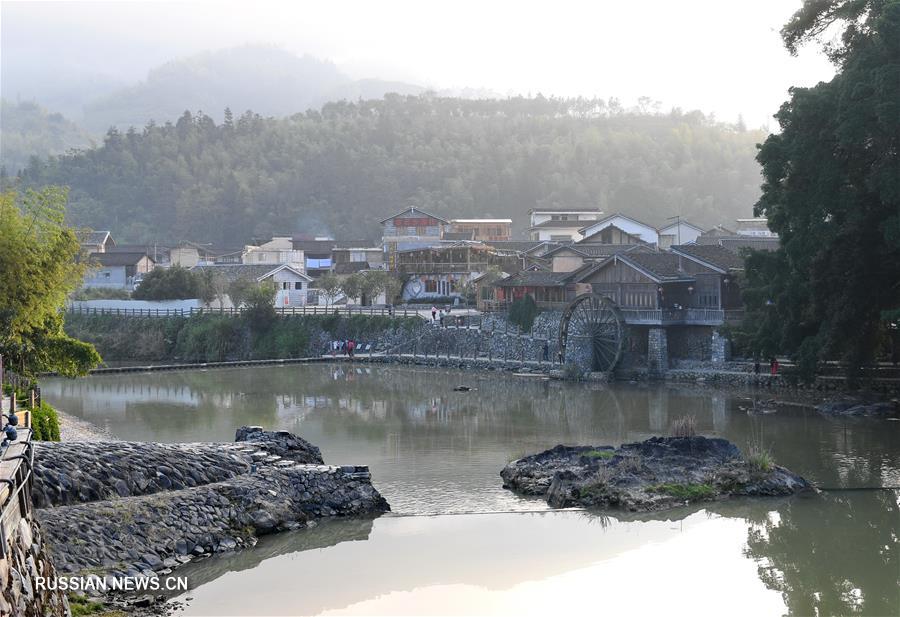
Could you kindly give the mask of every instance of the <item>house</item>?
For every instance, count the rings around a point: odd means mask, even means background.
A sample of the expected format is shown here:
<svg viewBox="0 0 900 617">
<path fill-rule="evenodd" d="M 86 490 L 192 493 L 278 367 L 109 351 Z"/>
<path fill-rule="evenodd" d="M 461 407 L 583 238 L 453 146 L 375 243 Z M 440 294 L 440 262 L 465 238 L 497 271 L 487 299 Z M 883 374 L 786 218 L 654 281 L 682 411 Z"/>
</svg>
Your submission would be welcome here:
<svg viewBox="0 0 900 617">
<path fill-rule="evenodd" d="M 452 245 L 397 251 L 395 270 L 404 275 L 406 279 L 402 293 L 404 300 L 423 300 L 428 298 L 449 297 L 463 297 L 473 279 L 490 270 L 515 270 L 519 268 L 520 258 L 516 255 L 502 255 L 489 246 L 479 243 L 460 243 Z"/>
<path fill-rule="evenodd" d="M 741 307 L 740 291 L 736 273 L 743 268 L 743 260 L 722 247 L 712 246 L 682 245 L 673 248 L 673 252 L 659 252 L 635 251 L 617 254 L 582 271 L 572 281 L 589 284 L 592 291 L 610 298 L 622 309 L 736 309 Z"/>
<path fill-rule="evenodd" d="M 512 219 L 498 219 L 478 218 L 476 219 L 452 219 L 449 231 L 445 233 L 445 239 L 447 239 L 447 233 L 467 233 L 472 236 L 468 238 L 458 238 L 479 241 L 507 241 L 511 239 L 511 233 Z"/>
<path fill-rule="evenodd" d="M 227 297 L 229 285 L 235 281 L 242 280 L 260 283 L 267 281 L 272 282 L 276 288 L 275 306 L 279 308 L 306 305 L 310 299 L 310 294 L 315 295 L 309 288 L 312 279 L 295 265 L 287 264 L 207 264 L 196 265 L 191 271 L 203 273 L 208 272 L 212 273 L 214 284 L 220 297 L 215 303 L 226 308 L 232 306 L 231 299 Z"/>
<path fill-rule="evenodd" d="M 591 245 L 595 244 L 608 245 L 622 245 L 649 244 L 643 241 L 639 235 L 635 234 L 630 234 L 614 224 L 611 224 L 584 237 L 575 243 L 579 245 Z"/>
<path fill-rule="evenodd" d="M 579 233 L 586 239 L 611 226 L 615 226 L 618 230 L 649 244 L 658 244 L 659 238 L 659 233 L 655 227 L 639 221 L 621 213 L 616 213 L 605 217 L 579 229 Z"/>
<path fill-rule="evenodd" d="M 335 246 L 332 250 L 332 256 L 333 266 L 336 271 L 341 268 L 346 269 L 350 268 L 361 269 L 383 269 L 384 265 L 384 255 L 382 247 L 370 247 L 362 242 L 358 242 L 353 246 Z M 346 264 L 354 264 L 354 266 L 349 266 Z"/>
<path fill-rule="evenodd" d="M 270 241 L 258 246 L 246 246 L 242 258 L 242 263 L 250 265 L 267 264 L 265 265 L 288 264 L 301 271 L 305 269 L 304 252 L 295 248 L 292 236 L 283 236 L 281 237 L 273 237 Z"/>
<path fill-rule="evenodd" d="M 674 245 L 681 245 L 694 243 L 699 236 L 705 231 L 701 228 L 676 216 L 676 220 L 669 224 L 658 229 L 659 239 L 659 248 L 666 249 Z"/>
<path fill-rule="evenodd" d="M 380 221 L 383 228 L 382 243 L 385 259 L 389 269 L 394 269 L 396 256 L 399 251 L 431 247 L 439 245 L 445 232 L 450 224 L 447 220 L 414 207 L 410 207 L 398 213 Z"/>
<path fill-rule="evenodd" d="M 527 295 L 531 297 L 539 307 L 547 309 L 561 309 L 577 295 L 589 290 L 588 286 L 575 284 L 574 279 L 577 272 L 554 272 L 536 269 L 521 271 L 498 281 L 493 284 L 495 300 L 491 308 L 501 308 Z"/>
<path fill-rule="evenodd" d="M 536 241 L 576 241 L 581 238 L 580 230 L 586 226 L 598 220 L 602 213 L 598 208 L 548 208 L 540 209 L 536 208 L 529 211 L 530 218 L 529 239 Z"/>
<path fill-rule="evenodd" d="M 654 251 L 654 249 L 644 244 L 588 244 L 577 243 L 558 247 L 550 251 L 543 257 L 550 261 L 550 270 L 556 272 L 571 272 L 577 270 L 586 264 L 603 260 L 614 254 L 636 250 Z"/>
<path fill-rule="evenodd" d="M 111 231 L 102 231 L 82 230 L 77 233 L 83 254 L 102 253 L 115 246 L 116 244 L 111 235 Z"/>
<path fill-rule="evenodd" d="M 719 225 L 701 234 L 694 242 L 699 245 L 714 245 L 723 247 L 734 253 L 739 254 L 746 250 L 753 250 L 772 251 L 777 250 L 780 244 L 777 234 L 761 235 L 741 234 Z"/>
<path fill-rule="evenodd" d="M 115 244 L 117 245 L 107 247 L 106 252 L 127 253 L 142 253 L 148 255 L 156 266 L 168 267 L 170 264 L 170 249 L 166 247 L 156 244 Z"/>
<path fill-rule="evenodd" d="M 207 244 L 184 241 L 169 250 L 169 260 L 171 265 L 176 265 L 190 269 L 201 263 L 240 263 L 244 250 L 240 248 L 215 247 L 211 244 Z"/>
<path fill-rule="evenodd" d="M 779 237 L 776 233 L 770 230 L 768 226 L 767 218 L 761 217 L 755 218 L 747 218 L 737 219 L 736 235 L 743 236 L 766 237 Z"/>
<path fill-rule="evenodd" d="M 93 252 L 88 257 L 89 267 L 84 279 L 83 288 L 101 288 L 133 290 L 144 274 L 150 272 L 155 266 L 154 261 L 143 252 Z"/>
</svg>

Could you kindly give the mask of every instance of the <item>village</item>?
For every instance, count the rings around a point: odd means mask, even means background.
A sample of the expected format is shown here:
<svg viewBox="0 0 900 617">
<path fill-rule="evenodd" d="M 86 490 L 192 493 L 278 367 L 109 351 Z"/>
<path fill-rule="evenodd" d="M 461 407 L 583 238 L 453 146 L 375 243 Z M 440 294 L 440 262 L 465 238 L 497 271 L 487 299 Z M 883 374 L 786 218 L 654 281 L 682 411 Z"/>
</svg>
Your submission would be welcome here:
<svg viewBox="0 0 900 617">
<path fill-rule="evenodd" d="M 560 309 L 581 293 L 592 291 L 608 296 L 624 309 L 740 311 L 741 305 L 737 273 L 743 269 L 742 249 L 775 250 L 779 239 L 762 218 L 739 219 L 729 228 L 722 224 L 707 230 L 678 217 L 658 228 L 620 213 L 608 215 L 593 208 L 531 209 L 526 239 L 514 238 L 511 219 L 445 219 L 412 206 L 381 221 L 382 239 L 380 246 L 367 241 L 297 234 L 274 237 L 268 242 L 240 247 L 219 247 L 187 241 L 163 245 L 117 244 L 114 231 L 87 231 L 82 233 L 83 255 L 91 265 L 82 287 L 101 299 L 104 291 L 131 292 L 139 287 L 144 277 L 155 269 L 177 266 L 197 272 L 208 271 L 227 280 L 270 281 L 277 287 L 276 306 L 432 304 L 471 305 L 481 311 L 505 310 L 511 302 L 529 294 L 540 308 Z M 392 272 L 400 282 L 398 297 L 349 297 L 340 291 L 329 299 L 316 281 L 329 274 L 341 279 L 369 271 Z M 127 300 L 98 299 L 77 302 L 82 306 L 127 307 Z M 226 295 L 214 307 L 235 305 Z"/>
</svg>

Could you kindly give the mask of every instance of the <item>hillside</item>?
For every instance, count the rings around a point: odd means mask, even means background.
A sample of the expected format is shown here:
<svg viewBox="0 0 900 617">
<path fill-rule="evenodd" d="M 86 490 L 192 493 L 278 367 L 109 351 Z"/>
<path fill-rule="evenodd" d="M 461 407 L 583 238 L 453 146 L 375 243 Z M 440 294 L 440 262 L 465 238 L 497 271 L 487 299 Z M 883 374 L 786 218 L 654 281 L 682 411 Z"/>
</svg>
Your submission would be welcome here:
<svg viewBox="0 0 900 617">
<path fill-rule="evenodd" d="M 115 91 L 86 105 L 84 109 L 84 125 L 91 130 L 103 132 L 113 125 L 123 131 L 131 126 L 140 127 L 152 120 L 158 123 L 174 121 L 187 109 L 204 111 L 219 121 L 223 120 L 222 112 L 226 107 L 237 113 L 250 109 L 263 116 L 284 116 L 307 110 L 333 100 L 382 97 L 385 93 L 418 94 L 424 89 L 414 85 L 370 79 L 354 81 L 339 70 L 334 64 L 308 56 L 301 57 L 280 48 L 261 46 L 244 46 L 208 52 L 169 62 L 149 72 L 145 80 L 132 86 Z"/>
<path fill-rule="evenodd" d="M 54 158 L 27 171 L 24 181 L 29 184 L 60 184 L 72 186 L 70 216 L 76 224 L 114 230 L 119 241 L 173 241 L 186 239 L 235 245 L 274 234 L 329 231 L 339 237 L 380 237 L 379 220 L 412 203 L 444 217 L 512 217 L 521 231 L 530 208 L 541 206 L 598 206 L 608 212 L 620 211 L 658 225 L 676 213 L 703 226 L 731 222 L 736 217 L 750 215 L 760 184 L 755 146 L 765 135 L 711 122 L 698 112 L 657 115 L 628 113 L 602 100 L 517 99 L 476 101 L 447 98 L 389 96 L 382 100 L 326 104 L 322 109 L 281 119 L 263 118 L 250 112 L 218 124 L 208 116 L 184 114 L 175 124 L 149 126 L 140 132 L 109 132 L 101 148 Z"/>
<path fill-rule="evenodd" d="M 31 156 L 46 157 L 53 154 L 60 154 L 71 148 L 87 147 L 91 142 L 90 136 L 74 123 L 57 113 L 52 113 L 33 102 L 12 103 L 3 99 L 0 103 L 0 164 L 8 174 L 13 175 L 26 166 Z"/>
</svg>

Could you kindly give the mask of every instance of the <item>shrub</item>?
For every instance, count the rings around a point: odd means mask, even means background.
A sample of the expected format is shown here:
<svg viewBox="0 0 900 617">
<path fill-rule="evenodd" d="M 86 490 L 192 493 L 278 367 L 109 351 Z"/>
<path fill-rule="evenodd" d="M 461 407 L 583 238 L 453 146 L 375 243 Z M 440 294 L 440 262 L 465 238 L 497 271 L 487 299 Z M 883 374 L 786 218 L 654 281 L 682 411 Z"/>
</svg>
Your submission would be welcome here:
<svg viewBox="0 0 900 617">
<path fill-rule="evenodd" d="M 674 437 L 692 437 L 696 435 L 696 424 L 695 417 L 691 415 L 683 416 L 673 421 L 670 427 L 670 434 Z"/>
<path fill-rule="evenodd" d="M 40 406 L 35 409 L 31 410 L 31 424 L 34 432 L 33 439 L 39 441 L 60 441 L 60 429 L 58 415 L 55 409 L 44 401 L 42 401 Z"/>
</svg>

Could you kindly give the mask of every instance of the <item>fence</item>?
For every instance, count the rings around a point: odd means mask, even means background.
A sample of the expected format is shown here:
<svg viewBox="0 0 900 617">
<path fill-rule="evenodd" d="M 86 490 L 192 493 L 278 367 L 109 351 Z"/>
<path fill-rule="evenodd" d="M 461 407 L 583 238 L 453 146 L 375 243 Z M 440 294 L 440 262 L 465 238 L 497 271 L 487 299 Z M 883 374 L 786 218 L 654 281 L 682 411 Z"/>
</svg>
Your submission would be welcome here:
<svg viewBox="0 0 900 617">
<path fill-rule="evenodd" d="M 237 316 L 242 314 L 248 309 L 244 308 L 199 308 L 181 309 L 177 308 L 155 309 L 107 308 L 94 307 L 69 306 L 67 312 L 78 315 L 99 315 L 133 317 L 189 317 L 199 315 L 222 315 Z M 375 315 L 395 317 L 421 317 L 420 312 L 406 307 L 399 308 L 364 306 L 333 306 L 329 307 L 314 305 L 312 306 L 282 307 L 276 307 L 275 311 L 278 315 L 287 316 L 319 315 L 323 316 L 334 315 L 346 316 L 359 315 Z"/>
</svg>

